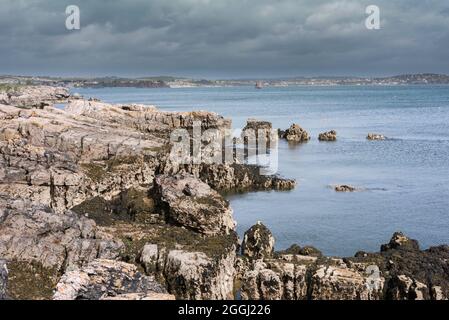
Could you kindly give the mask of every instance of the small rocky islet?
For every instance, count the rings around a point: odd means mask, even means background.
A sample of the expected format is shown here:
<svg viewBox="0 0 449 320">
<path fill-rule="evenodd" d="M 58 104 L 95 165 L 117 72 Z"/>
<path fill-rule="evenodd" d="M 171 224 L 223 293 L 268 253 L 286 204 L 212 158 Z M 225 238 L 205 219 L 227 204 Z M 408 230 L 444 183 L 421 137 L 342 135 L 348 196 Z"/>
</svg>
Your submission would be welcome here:
<svg viewBox="0 0 449 320">
<path fill-rule="evenodd" d="M 0 299 L 95 299 L 131 300 L 176 299 L 231 299 L 238 296 L 244 299 L 429 299 L 440 300 L 449 298 L 448 245 L 421 250 L 415 241 L 398 232 L 378 253 L 359 252 L 352 258 L 325 257 L 317 248 L 295 245 L 279 253 L 274 250 L 274 238 L 269 229 L 260 222 L 246 232 L 240 245 L 231 208 L 221 194 L 225 192 L 261 190 L 290 190 L 296 186 L 295 180 L 260 175 L 257 167 L 244 164 L 200 164 L 180 165 L 170 161 L 170 133 L 177 128 L 191 129 L 195 121 L 200 121 L 203 129 L 229 130 L 231 121 L 211 112 L 163 112 L 153 106 L 108 104 L 94 99 L 86 100 L 79 96 L 72 96 L 66 88 L 43 86 L 26 86 L 12 92 L 0 93 Z M 303 142 L 310 140 L 310 135 L 298 125 L 293 125 L 280 135 L 289 141 Z M 271 130 L 271 123 L 248 121 L 247 129 L 260 127 Z M 375 287 L 369 268 L 374 266 L 378 268 Z M 52 107 L 56 103 L 66 103 L 65 111 Z"/>
</svg>

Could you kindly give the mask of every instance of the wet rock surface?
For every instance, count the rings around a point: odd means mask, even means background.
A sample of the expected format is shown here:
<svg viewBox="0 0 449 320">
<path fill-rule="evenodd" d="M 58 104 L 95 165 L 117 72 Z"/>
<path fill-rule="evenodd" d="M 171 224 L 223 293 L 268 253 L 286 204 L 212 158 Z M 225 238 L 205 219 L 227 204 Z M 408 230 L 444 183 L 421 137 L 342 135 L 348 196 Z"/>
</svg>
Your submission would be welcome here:
<svg viewBox="0 0 449 320">
<path fill-rule="evenodd" d="M 336 192 L 353 192 L 357 191 L 357 188 L 353 186 L 349 185 L 337 185 L 333 187 Z"/>
<path fill-rule="evenodd" d="M 386 137 L 384 135 L 375 133 L 369 133 L 367 136 L 367 140 L 375 140 L 379 141 L 386 140 Z"/>
</svg>

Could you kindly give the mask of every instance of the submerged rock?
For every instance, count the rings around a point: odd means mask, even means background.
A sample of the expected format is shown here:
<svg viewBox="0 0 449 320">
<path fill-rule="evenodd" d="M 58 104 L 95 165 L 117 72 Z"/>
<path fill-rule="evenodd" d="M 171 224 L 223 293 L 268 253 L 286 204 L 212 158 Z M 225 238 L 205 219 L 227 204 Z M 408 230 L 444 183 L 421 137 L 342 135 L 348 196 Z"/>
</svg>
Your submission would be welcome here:
<svg viewBox="0 0 449 320">
<path fill-rule="evenodd" d="M 275 240 L 270 230 L 264 225 L 260 221 L 245 232 L 242 244 L 242 254 L 252 259 L 259 259 L 271 257 L 274 251 Z"/>
<path fill-rule="evenodd" d="M 310 137 L 309 133 L 297 124 L 292 124 L 289 129 L 280 132 L 280 138 L 286 139 L 287 141 L 296 142 L 305 142 L 309 141 L 311 137 Z"/>
<path fill-rule="evenodd" d="M 142 297 L 148 297 L 160 293 L 165 294 L 166 290 L 161 285 L 155 281 L 153 277 L 146 276 L 137 271 L 137 267 L 134 265 L 118 261 L 98 259 L 91 262 L 86 266 L 82 268 L 66 272 L 62 277 L 57 286 L 53 299 L 56 300 L 95 300 L 113 298 L 123 298 L 123 295 L 133 294 L 135 296 L 136 294 Z M 167 296 L 158 296 L 162 298 Z"/>
<path fill-rule="evenodd" d="M 166 218 L 168 222 L 184 226 L 197 232 L 207 235 L 211 235 L 228 234 L 235 229 L 235 222 L 232 216 L 232 210 L 227 201 L 223 199 L 221 195 L 204 182 L 202 182 L 191 175 L 176 175 L 174 176 L 162 175 L 155 178 L 154 183 L 154 188 L 157 198 L 165 213 Z"/>
<path fill-rule="evenodd" d="M 380 134 L 373 133 L 369 133 L 367 136 L 367 140 L 386 140 L 386 137 L 384 135 Z"/>
<path fill-rule="evenodd" d="M 353 186 L 347 185 L 338 185 L 334 187 L 334 190 L 337 192 L 353 192 L 357 191 L 357 188 Z"/>
<path fill-rule="evenodd" d="M 0 260 L 0 300 L 6 299 L 6 293 L 8 282 L 8 269 L 5 261 L 4 260 Z"/>
<path fill-rule="evenodd" d="M 321 141 L 336 141 L 337 139 L 337 132 L 334 130 L 332 130 L 324 133 L 320 133 L 318 138 L 320 142 Z"/>
</svg>

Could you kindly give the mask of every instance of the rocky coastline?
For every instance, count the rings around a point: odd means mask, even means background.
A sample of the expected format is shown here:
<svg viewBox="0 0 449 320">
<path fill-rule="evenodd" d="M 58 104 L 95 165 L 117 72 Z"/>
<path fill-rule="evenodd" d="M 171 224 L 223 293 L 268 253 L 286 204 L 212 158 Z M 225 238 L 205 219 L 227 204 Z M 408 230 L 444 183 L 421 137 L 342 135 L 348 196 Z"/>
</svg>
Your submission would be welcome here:
<svg viewBox="0 0 449 320">
<path fill-rule="evenodd" d="M 231 206 L 221 195 L 226 192 L 265 190 L 290 190 L 296 186 L 296 181 L 273 175 L 261 175 L 258 167 L 242 163 L 183 164 L 175 163 L 169 158 L 172 145 L 169 134 L 177 129 L 192 130 L 194 123 L 200 123 L 203 130 L 214 129 L 224 133 L 231 128 L 231 121 L 211 112 L 162 112 L 155 107 L 133 104 L 109 104 L 73 95 L 64 87 L 24 86 L 11 93 L 0 94 L 0 299 L 113 299 L 117 300 L 192 299 L 351 299 L 427 299 L 440 300 L 449 298 L 449 246 L 442 246 L 421 250 L 416 242 L 399 233 L 377 253 L 358 252 L 353 258 L 324 257 L 316 248 L 295 246 L 282 252 L 274 252 L 274 236 L 261 222 L 249 230 L 241 243 L 237 236 Z M 307 142 L 311 136 L 297 125 L 293 125 L 280 135 L 289 141 Z M 271 131 L 271 123 L 248 121 L 248 129 L 260 127 Z M 65 103 L 64 111 L 54 107 L 57 103 Z"/>
</svg>

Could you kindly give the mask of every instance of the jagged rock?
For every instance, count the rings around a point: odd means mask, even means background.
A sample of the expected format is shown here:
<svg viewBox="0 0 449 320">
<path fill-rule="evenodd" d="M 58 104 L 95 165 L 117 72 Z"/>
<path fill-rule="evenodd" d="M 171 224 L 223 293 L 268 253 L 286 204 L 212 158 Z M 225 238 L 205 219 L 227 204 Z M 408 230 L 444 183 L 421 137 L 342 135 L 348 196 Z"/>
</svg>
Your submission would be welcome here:
<svg viewBox="0 0 449 320">
<path fill-rule="evenodd" d="M 282 132 L 280 132 L 280 138 L 286 139 L 287 141 L 296 142 L 306 142 L 310 140 L 310 136 L 309 133 L 302 128 L 297 124 L 292 124 L 289 129 L 286 130 Z"/>
<path fill-rule="evenodd" d="M 424 284 L 409 277 L 404 275 L 400 275 L 394 277 L 390 280 L 387 295 L 388 298 L 394 300 L 430 300 L 430 295 L 429 288 Z"/>
<path fill-rule="evenodd" d="M 405 250 L 420 251 L 419 244 L 416 240 L 411 239 L 406 236 L 401 232 L 398 232 L 394 233 L 389 243 L 381 246 L 381 252 L 393 249 L 401 249 Z"/>
<path fill-rule="evenodd" d="M 334 187 L 334 190 L 337 192 L 353 192 L 357 191 L 357 188 L 353 186 L 347 185 L 338 185 Z"/>
<path fill-rule="evenodd" d="M 318 138 L 320 142 L 321 141 L 336 141 L 337 139 L 337 132 L 334 130 L 332 130 L 324 133 L 320 133 Z"/>
<path fill-rule="evenodd" d="M 38 263 L 47 268 L 63 271 L 68 267 L 82 265 L 98 257 L 111 258 L 117 257 L 123 244 L 119 241 L 104 239 L 97 231 L 94 221 L 77 215 L 71 211 L 67 211 L 62 214 L 58 214 L 48 207 L 42 206 L 35 206 L 23 200 L 7 200 L 0 198 L 1 213 L 0 218 L 0 254 L 4 259 Z"/>
<path fill-rule="evenodd" d="M 196 300 L 207 299 L 230 299 L 234 297 L 232 295 L 235 272 L 234 263 L 236 255 L 234 246 L 228 252 L 224 252 L 222 256 L 214 259 L 202 252 L 191 252 L 183 250 L 168 250 L 164 247 L 153 244 L 146 244 L 143 249 L 140 260 L 148 274 L 158 274 L 165 282 L 170 293 L 174 294 L 178 299 L 192 299 Z"/>
<path fill-rule="evenodd" d="M 350 269 L 346 267 L 332 266 L 319 266 L 315 273 L 313 274 L 311 284 L 311 299 L 318 300 L 376 300 L 381 298 L 384 282 L 384 278 L 379 278 L 379 281 L 376 287 L 369 287 L 369 281 L 370 279 L 368 275 L 361 273 L 356 270 Z"/>
<path fill-rule="evenodd" d="M 384 135 L 380 134 L 373 133 L 369 133 L 367 136 L 367 140 L 386 140 L 386 137 Z"/>
<path fill-rule="evenodd" d="M 222 198 L 220 194 L 214 190 L 208 185 L 190 175 L 178 175 L 174 176 L 162 175 L 155 178 L 154 187 L 158 200 L 165 210 L 167 221 L 173 223 L 181 225 L 206 235 L 228 234 L 235 229 L 235 223 L 232 217 L 232 210 L 227 201 Z"/>
<path fill-rule="evenodd" d="M 264 225 L 260 221 L 256 225 L 252 226 L 249 230 L 245 232 L 244 237 L 242 244 L 242 254 L 250 258 L 255 259 L 267 258 L 272 256 L 274 250 L 274 246 L 275 240 L 270 230 Z"/>
<path fill-rule="evenodd" d="M 150 296 L 154 293 L 166 293 L 165 289 L 151 277 L 144 275 L 137 271 L 137 267 L 134 265 L 117 261 L 101 259 L 96 259 L 83 268 L 66 272 L 59 281 L 53 299 L 56 300 L 93 300 L 106 299 L 110 297 L 119 297 L 123 298 L 127 294 L 141 294 L 145 296 Z"/>
<path fill-rule="evenodd" d="M 242 281 L 241 296 L 243 300 L 303 300 L 307 299 L 307 269 L 306 265 L 283 261 L 284 260 L 269 260 L 265 263 L 260 260 L 254 262 L 251 268 L 243 274 Z"/>
<path fill-rule="evenodd" d="M 6 291 L 8 283 L 8 271 L 6 263 L 4 260 L 0 260 L 0 300 L 6 299 Z"/>
</svg>

